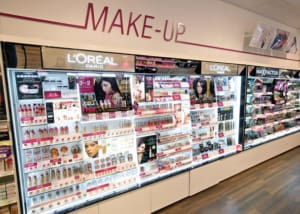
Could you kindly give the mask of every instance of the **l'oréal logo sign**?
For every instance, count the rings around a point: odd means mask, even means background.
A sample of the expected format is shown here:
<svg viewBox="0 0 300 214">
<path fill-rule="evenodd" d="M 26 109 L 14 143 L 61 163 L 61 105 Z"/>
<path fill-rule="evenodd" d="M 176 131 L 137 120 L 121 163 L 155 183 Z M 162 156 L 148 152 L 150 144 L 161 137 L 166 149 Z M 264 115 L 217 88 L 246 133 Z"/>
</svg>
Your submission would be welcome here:
<svg viewBox="0 0 300 214">
<path fill-rule="evenodd" d="M 231 71 L 229 67 L 225 65 L 213 64 L 209 66 L 209 69 L 212 71 L 216 72 L 220 74 L 225 74 Z"/>
<path fill-rule="evenodd" d="M 87 51 L 57 48 L 43 47 L 42 49 L 43 67 L 53 69 L 66 69 L 89 70 L 114 71 L 121 71 L 134 72 L 134 56 L 132 55 L 120 54 L 100 52 Z"/>
<path fill-rule="evenodd" d="M 84 66 L 87 68 L 92 68 L 97 69 L 95 68 L 103 69 L 105 65 L 116 66 L 119 64 L 114 61 L 114 57 L 98 55 L 93 55 L 81 53 L 73 54 L 67 53 L 66 55 L 68 64 L 69 63 L 75 64 L 79 64 Z"/>
<path fill-rule="evenodd" d="M 237 65 L 231 64 L 214 63 L 208 62 L 202 62 L 201 67 L 201 73 L 204 74 L 222 75 L 237 75 Z"/>
</svg>

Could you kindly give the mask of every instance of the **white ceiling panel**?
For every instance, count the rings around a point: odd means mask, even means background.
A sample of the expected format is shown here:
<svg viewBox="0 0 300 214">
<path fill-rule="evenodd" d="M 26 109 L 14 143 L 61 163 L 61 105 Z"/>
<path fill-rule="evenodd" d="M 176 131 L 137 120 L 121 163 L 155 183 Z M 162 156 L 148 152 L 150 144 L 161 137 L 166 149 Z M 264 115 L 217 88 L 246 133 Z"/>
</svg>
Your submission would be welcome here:
<svg viewBox="0 0 300 214">
<path fill-rule="evenodd" d="M 296 28 L 300 30 L 300 0 L 222 0 L 225 2 L 230 3 L 237 6 L 238 7 L 242 8 L 271 19 L 292 27 Z"/>
</svg>

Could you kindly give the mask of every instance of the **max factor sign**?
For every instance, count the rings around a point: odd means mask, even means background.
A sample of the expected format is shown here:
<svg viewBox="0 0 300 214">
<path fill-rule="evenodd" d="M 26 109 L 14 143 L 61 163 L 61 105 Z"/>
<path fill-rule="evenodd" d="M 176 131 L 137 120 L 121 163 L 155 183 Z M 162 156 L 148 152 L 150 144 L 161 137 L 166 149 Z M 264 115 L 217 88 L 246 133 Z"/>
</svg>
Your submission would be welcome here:
<svg viewBox="0 0 300 214">
<path fill-rule="evenodd" d="M 43 66 L 44 68 L 57 69 L 67 69 L 90 70 L 113 71 L 123 71 L 134 72 L 134 56 L 132 55 L 98 52 L 88 51 L 57 48 L 42 47 Z"/>
<path fill-rule="evenodd" d="M 256 70 L 256 76 L 267 77 L 278 77 L 279 75 L 279 69 L 271 68 L 261 67 L 257 67 Z"/>
</svg>

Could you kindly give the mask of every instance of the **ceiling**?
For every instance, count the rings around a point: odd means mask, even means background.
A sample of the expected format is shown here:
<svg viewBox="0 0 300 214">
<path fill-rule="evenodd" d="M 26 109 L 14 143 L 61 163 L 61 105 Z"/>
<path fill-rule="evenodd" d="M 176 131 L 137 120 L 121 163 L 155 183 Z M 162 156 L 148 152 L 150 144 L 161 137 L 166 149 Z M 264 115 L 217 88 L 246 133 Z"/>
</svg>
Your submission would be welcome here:
<svg viewBox="0 0 300 214">
<path fill-rule="evenodd" d="M 300 0 L 221 0 L 223 1 L 237 6 L 238 7 L 242 8 L 271 19 L 292 27 L 296 28 L 300 30 Z"/>
</svg>

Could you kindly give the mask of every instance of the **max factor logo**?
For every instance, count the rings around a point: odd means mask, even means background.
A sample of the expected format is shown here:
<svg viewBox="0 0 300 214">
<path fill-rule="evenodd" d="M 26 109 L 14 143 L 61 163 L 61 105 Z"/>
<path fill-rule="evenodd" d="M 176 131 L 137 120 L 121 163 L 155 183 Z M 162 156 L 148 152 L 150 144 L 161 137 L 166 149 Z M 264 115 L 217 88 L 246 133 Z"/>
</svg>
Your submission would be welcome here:
<svg viewBox="0 0 300 214">
<path fill-rule="evenodd" d="M 279 71 L 275 70 L 271 70 L 264 68 L 260 68 L 262 69 L 257 69 L 256 72 L 257 75 L 264 76 L 277 76 L 279 75 Z"/>
</svg>

